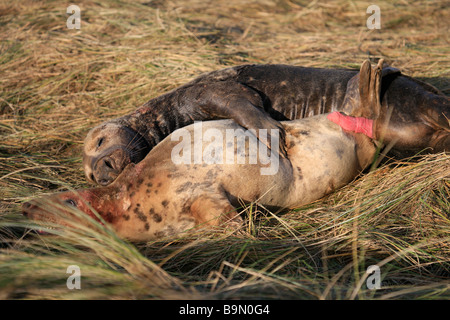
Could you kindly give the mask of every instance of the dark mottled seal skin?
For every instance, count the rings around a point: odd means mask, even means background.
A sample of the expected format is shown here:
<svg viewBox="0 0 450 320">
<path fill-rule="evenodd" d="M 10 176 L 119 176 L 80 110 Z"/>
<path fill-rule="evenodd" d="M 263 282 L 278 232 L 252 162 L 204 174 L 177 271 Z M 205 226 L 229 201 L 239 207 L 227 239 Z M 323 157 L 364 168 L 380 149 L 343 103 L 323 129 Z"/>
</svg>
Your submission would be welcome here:
<svg viewBox="0 0 450 320">
<path fill-rule="evenodd" d="M 359 97 L 364 96 L 363 91 L 369 90 L 363 86 L 368 83 L 364 78 L 370 75 L 371 69 L 369 61 L 363 63 L 359 73 L 348 82 L 346 94 L 340 110 L 357 117 L 363 114 L 372 119 L 377 119 L 374 135 L 377 139 L 394 146 L 394 153 L 400 155 L 411 155 L 427 148 L 432 152 L 450 152 L 450 99 L 432 86 L 409 77 L 401 75 L 396 68 L 385 67 L 380 70 L 384 60 L 380 60 L 379 65 L 371 72 L 381 72 L 380 83 L 376 84 L 380 93 L 370 99 L 374 100 L 368 104 L 361 103 Z M 369 111 L 368 105 L 376 106 Z"/>
<path fill-rule="evenodd" d="M 74 192 L 64 192 L 39 200 L 33 200 L 23 205 L 23 211 L 30 219 L 49 221 L 64 225 L 64 220 L 47 209 L 53 204 L 59 205 L 59 212 L 70 214 L 70 206 L 74 206 L 94 218 L 93 208 L 100 215 L 104 222 L 110 224 L 119 236 L 134 241 L 145 241 L 204 227 L 219 230 L 240 228 L 243 220 L 235 210 L 243 203 L 256 202 L 269 209 L 294 208 L 316 200 L 353 180 L 365 168 L 371 163 L 376 150 L 373 140 L 368 137 L 374 135 L 369 130 L 368 135 L 344 130 L 337 124 L 329 120 L 329 115 L 318 115 L 311 118 L 279 122 L 286 134 L 283 141 L 287 157 L 281 157 L 276 150 L 271 150 L 271 154 L 275 153 L 277 162 L 276 170 L 269 174 L 262 174 L 262 169 L 272 166 L 259 158 L 255 163 L 250 162 L 250 147 L 241 148 L 236 144 L 232 145 L 233 162 L 228 164 L 224 159 L 218 163 L 194 162 L 195 155 L 189 153 L 189 163 L 176 163 L 172 154 L 180 143 L 179 136 L 189 135 L 184 141 L 191 150 L 195 148 L 195 124 L 177 130 L 161 142 L 138 164 L 129 164 L 112 184 Z M 237 137 L 244 137 L 247 132 L 231 119 L 202 122 L 202 137 L 211 129 L 225 137 L 227 130 L 233 129 Z M 375 109 L 372 91 L 378 90 L 376 77 L 381 77 L 381 69 L 375 69 L 359 81 L 367 81 L 368 91 L 362 90 L 359 100 L 369 110 Z M 202 145 L 202 150 L 227 150 L 229 140 L 215 138 Z M 253 134 L 254 142 L 259 140 Z"/>
<path fill-rule="evenodd" d="M 109 121 L 91 130 L 85 140 L 83 159 L 84 168 L 88 180 L 103 185 L 111 184 L 127 163 L 138 162 L 159 142 L 176 129 L 200 120 L 223 119 L 232 119 L 237 123 L 247 129 L 280 129 L 282 138 L 284 134 L 279 121 L 298 119 L 339 110 L 346 111 L 350 115 L 360 115 L 358 100 L 358 87 L 359 71 L 353 70 L 309 68 L 284 65 L 244 65 L 212 72 L 201 76 L 187 84 L 149 101 L 129 115 Z M 385 144 L 395 143 L 393 150 L 400 156 L 405 155 L 405 150 L 416 152 L 428 147 L 432 152 L 450 151 L 449 129 L 450 107 L 449 98 L 431 86 L 402 74 L 395 68 L 386 67 L 382 69 L 380 118 L 379 125 L 384 127 L 383 134 Z M 127 128 L 127 132 L 134 131 L 135 137 L 130 141 L 124 134 L 120 128 Z M 137 144 L 138 149 L 132 147 Z"/>
</svg>

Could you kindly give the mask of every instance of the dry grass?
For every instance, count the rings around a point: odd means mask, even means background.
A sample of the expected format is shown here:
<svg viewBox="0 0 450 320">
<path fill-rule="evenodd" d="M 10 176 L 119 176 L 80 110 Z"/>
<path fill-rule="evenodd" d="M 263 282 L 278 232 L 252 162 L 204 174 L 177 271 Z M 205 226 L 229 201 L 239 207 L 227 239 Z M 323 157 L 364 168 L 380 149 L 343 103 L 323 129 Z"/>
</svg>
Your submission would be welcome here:
<svg viewBox="0 0 450 320">
<path fill-rule="evenodd" d="M 54 237 L 40 237 L 31 232 L 23 235 L 21 227 L 28 223 L 19 216 L 19 204 L 31 197 L 69 187 L 87 187 L 81 167 L 81 145 L 87 130 L 102 121 L 126 114 L 149 99 L 186 82 L 201 73 L 243 63 L 283 63 L 322 67 L 358 67 L 363 60 L 381 58 L 410 75 L 424 79 L 446 93 L 450 92 L 449 26 L 450 10 L 447 1 L 378 1 L 382 16 L 382 29 L 370 31 L 365 26 L 367 1 L 217 1 L 206 4 L 202 1 L 76 1 L 82 11 L 81 31 L 66 29 L 66 1 L 24 1 L 0 1 L 0 224 L 1 228 L 0 273 L 0 298 L 211 298 L 324 299 L 403 298 L 425 299 L 450 298 L 450 276 L 450 157 L 444 154 L 386 164 L 332 195 L 308 206 L 277 216 L 261 214 L 253 205 L 246 209 L 247 221 L 242 235 L 191 235 L 134 245 L 122 241 L 99 225 L 89 229 L 68 229 Z M 380 265 L 382 274 L 382 290 L 368 290 L 365 284 L 365 269 L 372 264 Z M 66 288 L 66 267 L 72 264 L 80 265 L 82 272 L 82 290 L 71 291 Z"/>
</svg>

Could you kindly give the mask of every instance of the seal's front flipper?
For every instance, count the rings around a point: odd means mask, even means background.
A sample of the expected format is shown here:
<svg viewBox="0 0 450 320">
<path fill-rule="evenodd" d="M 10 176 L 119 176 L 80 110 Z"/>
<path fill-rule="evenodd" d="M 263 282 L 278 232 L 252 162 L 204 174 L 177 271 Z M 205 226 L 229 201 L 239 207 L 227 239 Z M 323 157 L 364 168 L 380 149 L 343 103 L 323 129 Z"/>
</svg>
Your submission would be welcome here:
<svg viewBox="0 0 450 320">
<path fill-rule="evenodd" d="M 215 194 L 204 194 L 194 200 L 190 207 L 190 211 L 200 228 L 204 227 L 208 227 L 222 231 L 225 230 L 236 230 L 242 227 L 243 221 L 236 209 L 228 200 L 225 195 Z"/>
<path fill-rule="evenodd" d="M 240 113 L 235 115 L 232 119 L 238 123 L 238 124 L 247 129 L 254 129 L 258 140 L 272 150 L 274 141 L 278 140 L 279 149 L 279 153 L 282 157 L 287 158 L 287 153 L 285 139 L 286 134 L 284 128 L 281 123 L 270 117 L 264 110 L 250 106 L 245 109 L 247 109 L 247 114 Z M 263 131 L 259 129 L 267 129 Z"/>
<path fill-rule="evenodd" d="M 279 149 L 281 155 L 286 157 L 286 152 L 284 140 L 285 136 L 285 131 L 282 125 L 265 112 L 263 100 L 259 93 L 247 86 L 233 81 L 225 81 L 221 82 L 206 84 L 197 84 L 189 88 L 186 94 L 190 97 L 188 100 L 194 114 L 196 111 L 202 113 L 195 118 L 204 118 L 204 120 L 221 119 L 232 119 L 237 123 L 246 129 L 254 129 L 257 137 L 260 138 L 261 129 L 267 129 L 267 139 L 260 139 L 271 149 L 273 139 L 279 139 Z M 273 133 L 278 135 L 272 138 Z"/>
</svg>

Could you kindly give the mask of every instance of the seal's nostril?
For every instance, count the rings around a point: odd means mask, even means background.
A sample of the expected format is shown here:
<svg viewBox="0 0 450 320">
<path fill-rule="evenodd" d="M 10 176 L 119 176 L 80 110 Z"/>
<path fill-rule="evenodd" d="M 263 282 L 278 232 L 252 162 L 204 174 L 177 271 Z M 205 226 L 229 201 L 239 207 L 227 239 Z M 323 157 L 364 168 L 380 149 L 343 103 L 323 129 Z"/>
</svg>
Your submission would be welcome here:
<svg viewBox="0 0 450 320">
<path fill-rule="evenodd" d="M 22 204 L 22 215 L 26 217 L 28 216 L 28 212 L 26 210 L 31 208 L 33 206 L 28 202 L 26 202 Z"/>
<path fill-rule="evenodd" d="M 114 171 L 116 170 L 115 165 L 116 165 L 115 160 L 109 157 L 106 157 L 100 160 L 98 168 L 100 170 L 112 171 Z"/>
<path fill-rule="evenodd" d="M 112 163 L 111 165 L 111 161 L 107 160 L 104 161 L 106 162 L 104 162 L 107 167 L 111 169 L 114 169 Z"/>
</svg>

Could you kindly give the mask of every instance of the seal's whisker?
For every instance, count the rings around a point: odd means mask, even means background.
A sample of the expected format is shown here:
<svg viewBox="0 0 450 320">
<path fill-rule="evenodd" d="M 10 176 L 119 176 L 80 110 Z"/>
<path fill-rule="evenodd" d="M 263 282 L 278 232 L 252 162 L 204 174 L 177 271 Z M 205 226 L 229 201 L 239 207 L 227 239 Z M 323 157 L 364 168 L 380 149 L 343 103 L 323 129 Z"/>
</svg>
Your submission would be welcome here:
<svg viewBox="0 0 450 320">
<path fill-rule="evenodd" d="M 131 157 L 133 157 L 139 154 L 142 151 L 147 149 L 144 147 L 141 148 L 137 149 L 132 149 L 128 148 L 127 150 L 129 151 Z"/>
<path fill-rule="evenodd" d="M 142 136 L 137 133 L 136 133 L 132 139 L 130 140 L 126 146 L 127 150 L 129 147 L 130 146 L 134 144 L 138 144 L 140 141 L 144 139 L 143 136 Z"/>
</svg>

